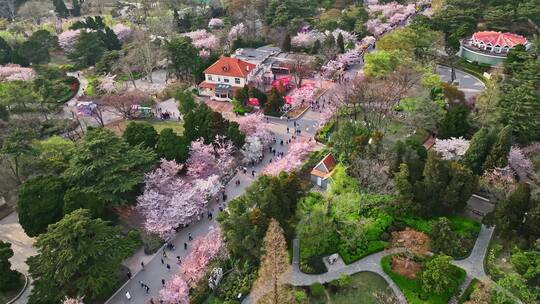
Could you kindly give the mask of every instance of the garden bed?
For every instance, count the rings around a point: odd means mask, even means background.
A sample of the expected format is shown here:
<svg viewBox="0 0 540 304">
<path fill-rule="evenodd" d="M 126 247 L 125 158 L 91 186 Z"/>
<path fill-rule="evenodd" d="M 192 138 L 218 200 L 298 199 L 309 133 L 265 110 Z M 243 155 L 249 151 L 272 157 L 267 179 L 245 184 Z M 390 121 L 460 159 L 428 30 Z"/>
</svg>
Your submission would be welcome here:
<svg viewBox="0 0 540 304">
<path fill-rule="evenodd" d="M 400 288 L 409 304 L 443 304 L 448 303 L 453 294 L 450 291 L 442 294 L 434 294 L 432 293 L 426 294 L 422 291 L 419 279 L 410 279 L 393 271 L 391 262 L 393 255 L 383 257 L 381 261 L 381 265 L 384 271 L 396 284 Z M 459 276 L 453 278 L 461 284 L 464 280 L 466 275 L 465 271 L 454 265 L 459 271 Z"/>
<path fill-rule="evenodd" d="M 368 272 L 362 272 L 341 278 L 324 285 L 325 290 L 323 294 L 313 294 L 313 292 L 308 292 L 307 302 L 302 302 L 300 303 L 321 304 L 325 303 L 342 304 L 358 303 L 367 304 L 373 304 L 377 303 L 374 293 L 382 293 L 387 295 L 393 297 L 393 293 L 388 287 L 387 282 L 380 276 L 374 273 Z M 326 295 L 327 294 L 331 302 L 328 302 Z"/>
</svg>

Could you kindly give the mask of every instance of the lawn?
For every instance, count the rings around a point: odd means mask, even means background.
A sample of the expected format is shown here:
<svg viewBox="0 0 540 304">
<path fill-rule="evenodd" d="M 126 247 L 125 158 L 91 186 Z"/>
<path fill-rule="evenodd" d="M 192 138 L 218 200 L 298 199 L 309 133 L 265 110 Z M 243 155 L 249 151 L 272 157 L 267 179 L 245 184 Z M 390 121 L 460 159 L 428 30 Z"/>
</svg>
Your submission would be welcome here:
<svg viewBox="0 0 540 304">
<path fill-rule="evenodd" d="M 411 279 L 393 272 L 391 268 L 391 262 L 392 256 L 390 255 L 385 257 L 381 260 L 381 264 L 384 271 L 385 271 L 401 290 L 405 296 L 409 304 L 447 304 L 453 295 L 450 291 L 439 295 L 435 294 L 426 294 L 421 291 L 420 283 L 418 279 Z M 455 267 L 459 269 L 459 276 L 454 279 L 461 284 L 464 281 L 466 274 L 461 268 Z M 422 296 L 422 299 L 419 297 Z"/>
<path fill-rule="evenodd" d="M 368 272 L 359 272 L 361 273 L 354 274 L 350 276 L 351 282 L 347 287 L 341 288 L 333 292 L 333 288 L 329 286 L 326 288 L 327 292 L 330 297 L 331 303 L 336 304 L 348 304 L 352 303 L 359 304 L 371 304 L 377 303 L 373 295 L 376 292 L 382 292 L 391 293 L 392 291 L 388 289 L 388 285 L 382 277 L 374 273 Z M 309 297 L 309 304 L 329 303 L 324 295 L 323 297 L 317 298 Z"/>
<path fill-rule="evenodd" d="M 176 120 L 159 120 L 124 120 L 116 121 L 110 124 L 106 125 L 106 127 L 113 131 L 118 135 L 122 135 L 128 123 L 132 122 L 139 123 L 146 122 L 152 125 L 155 129 L 158 134 L 165 128 L 171 128 L 178 135 L 182 135 L 184 130 L 183 123 Z"/>
<path fill-rule="evenodd" d="M 24 285 L 24 276 L 21 275 L 20 280 L 21 278 L 20 288 L 16 288 L 16 290 L 5 292 L 0 292 L 0 303 L 6 303 L 11 300 L 20 292 Z"/>
</svg>

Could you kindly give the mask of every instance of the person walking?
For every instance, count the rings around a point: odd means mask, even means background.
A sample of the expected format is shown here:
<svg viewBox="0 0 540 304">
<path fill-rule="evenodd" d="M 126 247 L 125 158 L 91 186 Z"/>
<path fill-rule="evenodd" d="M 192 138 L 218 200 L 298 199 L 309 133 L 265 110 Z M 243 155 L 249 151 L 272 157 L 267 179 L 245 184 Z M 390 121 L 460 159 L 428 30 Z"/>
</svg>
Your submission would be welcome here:
<svg viewBox="0 0 540 304">
<path fill-rule="evenodd" d="M 184 249 L 187 250 L 188 246 L 188 244 L 186 243 L 184 243 Z"/>
<path fill-rule="evenodd" d="M 171 267 L 170 266 L 167 262 L 166 267 L 168 272 L 170 272 Z"/>
<path fill-rule="evenodd" d="M 191 233 L 188 233 L 188 240 L 191 241 L 193 240 L 192 235 Z"/>
<path fill-rule="evenodd" d="M 131 300 L 131 295 L 128 290 L 125 295 L 125 296 L 127 300 Z"/>
<path fill-rule="evenodd" d="M 141 261 L 140 265 L 141 265 L 142 270 L 144 270 L 144 265 L 145 267 L 144 262 Z"/>
<path fill-rule="evenodd" d="M 132 277 L 132 274 L 128 269 L 127 276 L 127 277 L 129 281 Z"/>
<path fill-rule="evenodd" d="M 164 265 L 165 263 L 164 264 L 164 260 L 165 259 L 161 258 L 161 264 Z"/>
<path fill-rule="evenodd" d="M 165 280 L 163 279 L 161 279 L 162 285 L 164 288 L 165 284 Z"/>
<path fill-rule="evenodd" d="M 175 257 L 177 258 L 177 262 L 180 266 L 181 264 L 181 260 L 180 256 Z"/>
<path fill-rule="evenodd" d="M 141 279 L 139 282 L 139 283 L 142 289 L 143 288 L 144 288 L 145 285 Z"/>
<path fill-rule="evenodd" d="M 163 252 L 162 253 L 164 258 L 167 258 L 167 254 L 166 253 L 165 248 L 163 248 Z"/>
</svg>

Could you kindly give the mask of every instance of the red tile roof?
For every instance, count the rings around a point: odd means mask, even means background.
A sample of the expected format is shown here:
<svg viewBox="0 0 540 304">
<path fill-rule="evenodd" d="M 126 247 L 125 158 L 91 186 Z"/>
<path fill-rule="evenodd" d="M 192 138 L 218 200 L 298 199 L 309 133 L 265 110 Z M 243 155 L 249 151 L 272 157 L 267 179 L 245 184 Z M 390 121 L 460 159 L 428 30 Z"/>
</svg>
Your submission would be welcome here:
<svg viewBox="0 0 540 304">
<path fill-rule="evenodd" d="M 527 44 L 527 39 L 521 35 L 510 33 L 504 33 L 493 31 L 480 31 L 482 32 L 477 32 L 473 34 L 472 38 L 476 40 L 484 42 L 486 44 L 490 44 L 493 46 L 499 45 L 497 46 L 503 47 L 508 46 L 506 47 L 512 48 L 517 45 L 522 44 Z"/>
<path fill-rule="evenodd" d="M 222 57 L 203 72 L 206 74 L 210 74 L 226 76 L 233 77 L 238 77 L 245 78 L 255 67 L 255 65 L 241 60 L 236 58 Z"/>
<path fill-rule="evenodd" d="M 201 88 L 203 88 L 214 89 L 216 85 L 216 84 L 211 83 L 204 81 L 199 84 L 200 89 Z"/>
<path fill-rule="evenodd" d="M 322 162 L 323 162 L 325 166 L 328 170 L 330 172 L 333 170 L 336 165 L 336 161 L 332 154 L 329 154 L 323 158 Z"/>
</svg>

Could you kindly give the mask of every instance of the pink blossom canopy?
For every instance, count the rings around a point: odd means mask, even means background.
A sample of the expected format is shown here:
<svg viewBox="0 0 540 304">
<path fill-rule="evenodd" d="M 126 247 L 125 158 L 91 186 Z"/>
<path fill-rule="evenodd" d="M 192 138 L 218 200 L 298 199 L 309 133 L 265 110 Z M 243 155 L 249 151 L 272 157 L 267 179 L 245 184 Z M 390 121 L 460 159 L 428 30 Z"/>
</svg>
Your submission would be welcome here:
<svg viewBox="0 0 540 304">
<path fill-rule="evenodd" d="M 32 80 L 36 74 L 32 68 L 28 68 L 22 67 L 17 64 L 8 64 L 4 66 L 0 65 L 0 81 L 13 81 L 18 80 L 25 81 Z"/>
<path fill-rule="evenodd" d="M 302 166 L 304 162 L 312 151 L 316 150 L 316 145 L 314 141 L 311 141 L 299 139 L 290 144 L 288 152 L 284 157 L 279 159 L 276 161 L 268 164 L 263 171 L 264 174 L 272 175 L 276 176 L 281 172 L 291 172 L 297 169 Z"/>
</svg>

